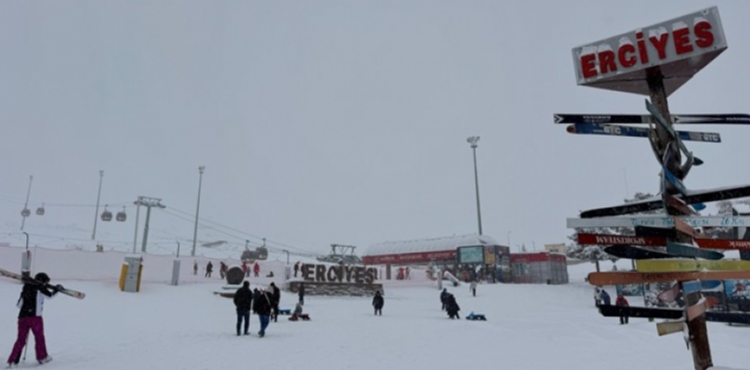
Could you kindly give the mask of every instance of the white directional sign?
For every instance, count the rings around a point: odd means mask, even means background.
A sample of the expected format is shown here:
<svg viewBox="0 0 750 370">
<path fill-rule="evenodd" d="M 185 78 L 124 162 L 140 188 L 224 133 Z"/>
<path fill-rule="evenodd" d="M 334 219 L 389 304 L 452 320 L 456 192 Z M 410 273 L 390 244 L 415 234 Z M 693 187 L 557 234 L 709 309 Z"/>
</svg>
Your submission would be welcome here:
<svg viewBox="0 0 750 370">
<path fill-rule="evenodd" d="M 638 217 L 612 217 L 590 218 L 567 218 L 567 228 L 586 228 L 609 227 L 625 227 L 646 226 L 670 228 L 674 227 L 674 222 L 673 217 L 653 216 L 642 216 Z M 681 217 L 679 218 L 693 227 L 735 227 L 750 226 L 750 216 L 731 216 L 727 217 L 715 216 L 709 216 L 705 217 Z"/>
</svg>

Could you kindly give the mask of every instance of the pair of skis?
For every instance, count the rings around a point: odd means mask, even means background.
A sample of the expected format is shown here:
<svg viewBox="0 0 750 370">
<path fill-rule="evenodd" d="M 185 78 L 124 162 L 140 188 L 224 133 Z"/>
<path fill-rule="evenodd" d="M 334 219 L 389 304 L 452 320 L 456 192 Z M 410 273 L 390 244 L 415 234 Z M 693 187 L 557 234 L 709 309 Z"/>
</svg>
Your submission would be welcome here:
<svg viewBox="0 0 750 370">
<path fill-rule="evenodd" d="M 66 288 L 59 289 L 54 285 L 48 283 L 44 283 L 34 279 L 30 277 L 26 277 L 20 274 L 10 271 L 4 269 L 0 269 L 0 276 L 2 276 L 20 281 L 24 283 L 27 283 L 45 287 L 48 289 L 54 289 L 59 291 L 57 292 L 79 299 L 84 299 L 86 295 L 82 292 Z"/>
</svg>

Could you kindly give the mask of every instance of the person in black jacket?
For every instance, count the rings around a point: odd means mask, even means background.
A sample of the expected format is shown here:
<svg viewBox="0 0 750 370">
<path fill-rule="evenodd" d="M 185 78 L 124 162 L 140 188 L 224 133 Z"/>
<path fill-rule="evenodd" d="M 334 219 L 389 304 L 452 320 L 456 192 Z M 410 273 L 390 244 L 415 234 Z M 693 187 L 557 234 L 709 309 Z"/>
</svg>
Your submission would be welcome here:
<svg viewBox="0 0 750 370">
<path fill-rule="evenodd" d="M 272 309 L 273 310 L 272 315 L 274 322 L 277 322 L 279 310 L 280 298 L 280 290 L 273 282 L 270 284 Z"/>
<path fill-rule="evenodd" d="M 374 311 L 375 315 L 379 315 L 382 316 L 382 308 L 384 305 L 384 298 L 381 294 L 380 291 L 376 291 L 376 293 L 373 299 L 372 304 L 374 308 Z"/>
<path fill-rule="evenodd" d="M 449 316 L 452 320 L 455 316 L 456 319 L 460 319 L 460 317 L 457 313 L 461 310 L 457 303 L 453 294 L 448 294 L 447 298 L 446 299 L 446 310 Z"/>
<path fill-rule="evenodd" d="M 17 365 L 20 361 L 22 351 L 27 342 L 29 329 L 34 334 L 35 342 L 36 359 L 41 365 L 53 359 L 47 353 L 42 314 L 44 302 L 45 298 L 50 298 L 57 294 L 59 290 L 64 289 L 62 285 L 56 285 L 52 289 L 48 289 L 50 278 L 46 273 L 41 272 L 35 275 L 34 279 L 44 285 L 32 282 L 25 282 L 22 289 L 17 305 L 20 309 L 18 319 L 18 336 L 11 353 L 7 361 L 8 366 Z"/>
<path fill-rule="evenodd" d="M 236 332 L 238 337 L 240 334 L 240 330 L 244 318 L 244 335 L 248 335 L 249 322 L 250 318 L 250 311 L 252 306 L 253 292 L 250 290 L 248 281 L 244 281 L 242 287 L 237 290 L 234 296 L 234 303 L 236 307 L 237 317 Z"/>
<path fill-rule="evenodd" d="M 272 300 L 269 293 L 264 290 L 259 292 L 253 304 L 253 310 L 259 318 L 260 326 L 260 330 L 257 334 L 261 337 L 265 336 L 265 331 L 269 323 L 269 316 L 271 312 L 272 306 Z"/>
<path fill-rule="evenodd" d="M 299 303 L 304 306 L 304 302 L 305 288 L 303 283 L 300 283 L 299 289 L 298 292 L 299 299 Z"/>
<path fill-rule="evenodd" d="M 440 299 L 442 306 L 442 310 L 444 311 L 446 310 L 447 296 L 451 294 L 449 293 L 448 293 L 446 288 L 443 288 L 443 289 L 440 295 Z"/>
</svg>

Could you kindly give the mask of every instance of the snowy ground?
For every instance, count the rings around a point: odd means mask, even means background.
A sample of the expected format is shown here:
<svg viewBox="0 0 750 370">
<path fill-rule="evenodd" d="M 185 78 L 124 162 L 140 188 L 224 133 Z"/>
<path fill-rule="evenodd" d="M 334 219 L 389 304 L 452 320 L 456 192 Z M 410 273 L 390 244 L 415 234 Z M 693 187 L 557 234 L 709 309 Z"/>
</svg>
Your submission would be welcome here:
<svg viewBox="0 0 750 370">
<path fill-rule="evenodd" d="M 390 288 L 387 292 L 383 317 L 372 316 L 369 298 L 307 297 L 305 309 L 313 317 L 311 322 L 290 322 L 285 315 L 270 325 L 266 337 L 236 337 L 234 332 L 235 316 L 231 300 L 212 294 L 222 283 L 187 284 L 176 287 L 162 284 L 145 284 L 139 293 L 121 293 L 115 283 L 83 281 L 62 282 L 89 295 L 82 301 L 61 295 L 46 303 L 45 314 L 48 348 L 55 361 L 42 366 L 47 369 L 172 369 L 263 368 L 295 369 L 310 368 L 343 369 L 450 369 L 494 366 L 505 369 L 692 369 L 691 357 L 680 334 L 658 337 L 654 322 L 633 319 L 630 325 L 620 326 L 617 319 L 600 317 L 594 309 L 591 287 L 583 283 L 583 276 L 592 269 L 589 263 L 571 267 L 571 284 L 563 286 L 529 285 L 479 285 L 477 297 L 471 297 L 466 286 L 448 289 L 455 293 L 464 317 L 472 311 L 487 314 L 488 322 L 450 321 L 440 308 L 437 288 L 420 287 Z M 708 323 L 714 364 L 737 368 L 748 367 L 750 356 L 745 352 L 750 344 L 750 328 Z M 3 278 L 0 283 L 0 348 L 4 363 L 15 339 L 17 310 L 14 306 L 21 285 Z M 296 297 L 282 291 L 282 307 L 291 307 Z M 26 367 L 35 367 L 33 345 L 27 354 Z M 258 332 L 258 318 L 251 316 L 252 333 Z M 640 304 L 636 298 L 631 303 Z"/>
</svg>

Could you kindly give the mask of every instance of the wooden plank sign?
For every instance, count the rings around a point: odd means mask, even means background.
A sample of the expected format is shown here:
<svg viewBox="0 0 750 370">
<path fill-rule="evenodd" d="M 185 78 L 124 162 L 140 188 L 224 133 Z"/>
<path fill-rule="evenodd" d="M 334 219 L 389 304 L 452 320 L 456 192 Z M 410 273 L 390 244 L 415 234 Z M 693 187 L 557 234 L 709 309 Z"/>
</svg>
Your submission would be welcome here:
<svg viewBox="0 0 750 370">
<path fill-rule="evenodd" d="M 696 280 L 750 280 L 750 271 L 709 271 L 687 272 L 663 272 L 652 273 L 610 271 L 612 272 L 593 272 L 588 275 L 588 280 L 589 284 L 595 286 L 615 285 L 622 284 L 624 285 L 631 284 L 677 281 Z"/>
<path fill-rule="evenodd" d="M 736 250 L 750 250 L 750 240 L 717 239 L 698 239 L 694 241 L 700 248 L 709 249 Z"/>
<path fill-rule="evenodd" d="M 677 231 L 689 236 L 695 239 L 704 238 L 704 236 L 690 225 L 678 217 L 674 217 L 674 224 Z"/>
<path fill-rule="evenodd" d="M 664 321 L 666 322 L 657 323 L 657 331 L 659 336 L 661 336 L 684 331 L 687 331 L 687 324 L 683 321 Z"/>
<path fill-rule="evenodd" d="M 702 315 L 706 312 L 707 307 L 705 299 L 701 299 L 700 303 L 693 305 L 686 308 L 686 312 L 687 320 L 691 321 L 698 317 Z"/>
<path fill-rule="evenodd" d="M 650 246 L 661 247 L 666 246 L 666 238 L 662 237 L 644 237 L 620 235 L 590 234 L 580 233 L 577 236 L 578 245 L 622 245 L 645 246 Z"/>
<path fill-rule="evenodd" d="M 702 286 L 701 281 L 697 280 L 692 280 L 694 281 L 686 281 L 682 282 L 683 295 L 687 295 L 693 293 L 700 292 L 702 288 Z"/>
<path fill-rule="evenodd" d="M 674 227 L 674 216 L 641 216 L 635 217 L 613 216 L 611 217 L 587 218 L 567 218 L 566 221 L 567 228 L 585 228 L 608 227 L 632 227 L 639 226 L 662 227 Z M 741 227 L 750 225 L 750 216 L 686 216 L 678 218 L 694 227 Z"/>
<path fill-rule="evenodd" d="M 711 271 L 733 270 L 738 271 L 750 271 L 750 261 L 740 260 L 719 260 L 715 261 L 709 260 L 681 259 L 664 259 L 660 260 L 636 260 L 636 271 L 641 272 L 685 272 L 706 270 Z"/>
</svg>

